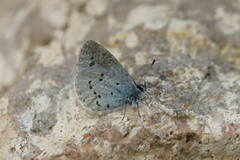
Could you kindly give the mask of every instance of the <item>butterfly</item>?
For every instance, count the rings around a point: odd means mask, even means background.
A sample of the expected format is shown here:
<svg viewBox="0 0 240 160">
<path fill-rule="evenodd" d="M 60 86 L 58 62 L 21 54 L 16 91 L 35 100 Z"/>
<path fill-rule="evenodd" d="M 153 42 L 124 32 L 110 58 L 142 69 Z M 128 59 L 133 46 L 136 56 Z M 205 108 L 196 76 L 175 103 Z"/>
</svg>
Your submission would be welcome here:
<svg viewBox="0 0 240 160">
<path fill-rule="evenodd" d="M 102 111 L 116 108 L 124 106 L 126 111 L 126 105 L 131 105 L 134 103 L 138 105 L 138 100 L 146 89 L 146 84 L 142 85 L 137 85 L 132 78 L 116 58 L 106 49 L 101 45 L 94 41 L 90 40 L 83 45 L 80 53 L 78 58 L 77 71 L 75 79 L 75 90 L 79 99 L 89 108 L 94 111 Z"/>
</svg>

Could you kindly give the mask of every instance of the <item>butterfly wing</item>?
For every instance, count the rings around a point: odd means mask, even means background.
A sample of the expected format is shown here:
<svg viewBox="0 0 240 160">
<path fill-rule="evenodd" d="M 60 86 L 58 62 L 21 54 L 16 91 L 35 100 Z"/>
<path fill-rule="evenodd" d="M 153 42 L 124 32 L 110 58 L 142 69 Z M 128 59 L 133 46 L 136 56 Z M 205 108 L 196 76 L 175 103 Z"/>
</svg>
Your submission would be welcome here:
<svg viewBox="0 0 240 160">
<path fill-rule="evenodd" d="M 87 41 L 82 48 L 79 57 L 78 62 L 78 66 L 77 75 L 75 79 L 75 88 L 78 96 L 83 102 L 87 106 L 93 110 L 103 110 L 110 109 L 122 106 L 122 105 L 126 104 L 126 99 L 134 93 L 141 92 L 137 88 L 135 83 L 131 77 L 126 71 L 123 67 L 113 55 L 107 50 L 102 46 L 94 41 Z"/>
</svg>

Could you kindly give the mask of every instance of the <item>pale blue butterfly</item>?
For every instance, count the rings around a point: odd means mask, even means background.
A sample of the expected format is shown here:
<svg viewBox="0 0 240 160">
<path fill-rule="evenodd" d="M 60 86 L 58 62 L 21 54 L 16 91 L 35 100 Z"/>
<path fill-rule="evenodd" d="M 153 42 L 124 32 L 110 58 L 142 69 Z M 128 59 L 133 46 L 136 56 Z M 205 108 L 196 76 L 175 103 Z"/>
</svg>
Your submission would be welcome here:
<svg viewBox="0 0 240 160">
<path fill-rule="evenodd" d="M 136 103 L 138 108 L 138 102 L 137 102 L 140 97 L 142 92 L 146 91 L 146 85 L 137 85 L 131 77 L 115 57 L 106 49 L 95 41 L 89 40 L 83 46 L 80 53 L 78 60 L 77 74 L 75 78 L 75 88 L 78 98 L 88 107 L 94 111 L 100 111 L 117 108 L 125 105 L 125 110 L 127 105 L 132 105 L 132 103 Z"/>
</svg>

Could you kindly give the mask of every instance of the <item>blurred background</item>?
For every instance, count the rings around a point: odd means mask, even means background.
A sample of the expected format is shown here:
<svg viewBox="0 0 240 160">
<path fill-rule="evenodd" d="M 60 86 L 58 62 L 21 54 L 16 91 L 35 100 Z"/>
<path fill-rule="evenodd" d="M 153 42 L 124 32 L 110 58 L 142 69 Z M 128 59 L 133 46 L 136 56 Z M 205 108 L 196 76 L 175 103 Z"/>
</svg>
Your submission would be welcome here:
<svg viewBox="0 0 240 160">
<path fill-rule="evenodd" d="M 22 78 L 25 72 L 37 65 L 41 65 L 47 68 L 50 64 L 56 66 L 63 63 L 65 57 L 59 53 L 73 49 L 79 50 L 81 45 L 87 40 L 92 39 L 100 42 L 107 47 L 113 48 L 117 45 L 125 49 L 120 51 L 127 55 L 131 49 L 143 60 L 149 52 L 152 55 L 173 55 L 184 54 L 192 58 L 198 58 L 199 60 L 206 61 L 206 66 L 210 64 L 210 60 L 216 63 L 227 63 L 226 68 L 231 67 L 239 68 L 240 48 L 240 0 L 177 0 L 69 0 L 43 0 L 39 1 L 25 0 L 0 0 L 0 97 Z M 114 53 L 117 58 L 119 50 L 115 48 Z"/>
</svg>

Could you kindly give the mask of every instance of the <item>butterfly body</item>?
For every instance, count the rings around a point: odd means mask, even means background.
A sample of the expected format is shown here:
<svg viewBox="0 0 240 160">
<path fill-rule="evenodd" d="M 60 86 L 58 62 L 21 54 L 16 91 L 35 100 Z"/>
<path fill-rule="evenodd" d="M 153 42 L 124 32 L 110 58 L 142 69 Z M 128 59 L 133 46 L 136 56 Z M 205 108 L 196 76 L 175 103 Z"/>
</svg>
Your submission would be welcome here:
<svg viewBox="0 0 240 160">
<path fill-rule="evenodd" d="M 137 85 L 131 77 L 123 67 L 113 55 L 106 49 L 102 46 L 96 42 L 90 40 L 85 43 L 82 48 L 80 54 L 78 58 L 78 64 L 77 73 L 75 79 L 75 88 L 78 98 L 89 108 L 94 111 L 100 111 L 117 108 L 123 106 L 127 104 L 130 105 L 137 102 L 141 95 L 141 93 L 145 91 L 146 86 L 142 85 Z"/>
</svg>

